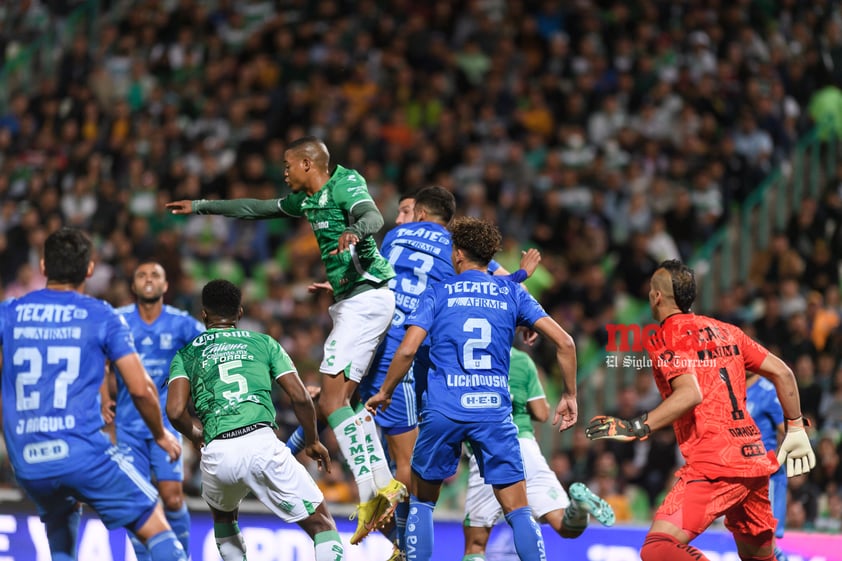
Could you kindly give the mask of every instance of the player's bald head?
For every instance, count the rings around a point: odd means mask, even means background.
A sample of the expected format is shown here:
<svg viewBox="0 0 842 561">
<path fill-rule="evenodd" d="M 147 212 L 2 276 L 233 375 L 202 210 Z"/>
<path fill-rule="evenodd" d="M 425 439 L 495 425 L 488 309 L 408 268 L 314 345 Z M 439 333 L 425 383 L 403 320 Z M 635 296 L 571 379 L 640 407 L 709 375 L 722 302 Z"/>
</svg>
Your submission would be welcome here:
<svg viewBox="0 0 842 561">
<path fill-rule="evenodd" d="M 308 159 L 318 168 L 328 168 L 330 156 L 326 145 L 319 138 L 312 136 L 306 136 L 298 139 L 289 144 L 287 151 L 303 159 Z"/>
<path fill-rule="evenodd" d="M 668 302 L 673 302 L 680 311 L 686 313 L 690 311 L 696 295 L 696 284 L 694 271 L 679 260 L 668 260 L 662 262 L 651 278 L 651 286 L 654 291 L 660 292 L 663 298 Z"/>
</svg>

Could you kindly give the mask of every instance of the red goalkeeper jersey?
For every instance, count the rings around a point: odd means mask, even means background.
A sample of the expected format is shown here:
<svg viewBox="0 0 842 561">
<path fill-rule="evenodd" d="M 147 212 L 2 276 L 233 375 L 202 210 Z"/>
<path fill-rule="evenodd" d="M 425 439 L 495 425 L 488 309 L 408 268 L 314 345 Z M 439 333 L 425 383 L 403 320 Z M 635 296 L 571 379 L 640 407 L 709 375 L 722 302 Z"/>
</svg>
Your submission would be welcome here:
<svg viewBox="0 0 842 561">
<path fill-rule="evenodd" d="M 767 455 L 759 430 L 746 408 L 746 370 L 756 371 L 769 352 L 735 326 L 707 317 L 688 313 L 671 315 L 663 321 L 659 330 L 647 341 L 646 349 L 650 356 L 656 383 L 663 398 L 667 398 L 672 392 L 670 381 L 680 375 L 696 375 L 702 396 L 702 402 L 673 423 L 680 450 L 691 468 L 709 478 L 768 476 L 779 468 L 773 451 Z"/>
</svg>

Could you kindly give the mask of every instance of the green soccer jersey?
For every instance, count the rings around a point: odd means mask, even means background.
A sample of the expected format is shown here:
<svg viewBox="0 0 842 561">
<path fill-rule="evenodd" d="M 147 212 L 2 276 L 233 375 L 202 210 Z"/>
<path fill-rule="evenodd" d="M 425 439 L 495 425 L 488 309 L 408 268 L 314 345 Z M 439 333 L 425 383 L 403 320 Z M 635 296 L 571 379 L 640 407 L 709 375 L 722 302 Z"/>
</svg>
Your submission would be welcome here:
<svg viewBox="0 0 842 561">
<path fill-rule="evenodd" d="M 537 368 L 531 357 L 525 352 L 512 348 L 510 352 L 509 387 L 513 405 L 513 421 L 518 429 L 518 437 L 534 438 L 534 431 L 531 417 L 528 411 L 527 404 L 531 400 L 545 398 L 545 394 L 539 378 Z"/>
<path fill-rule="evenodd" d="M 303 192 L 293 193 L 284 198 L 273 201 L 238 200 L 224 201 L 194 201 L 193 211 L 199 214 L 221 214 L 237 218 L 256 219 L 289 216 L 307 218 L 314 232 L 326 270 L 327 277 L 337 301 L 346 298 L 370 287 L 370 282 L 378 286 L 396 275 L 388 261 L 380 254 L 373 236 L 363 237 L 353 250 L 337 253 L 339 236 L 353 223 L 351 211 L 357 204 L 365 202 L 373 203 L 364 178 L 356 171 L 337 166 L 327 183 L 317 192 L 310 196 Z"/>
<path fill-rule="evenodd" d="M 284 375 L 297 372 L 290 358 L 278 342 L 268 335 L 235 328 L 225 329 L 212 329 L 200 335 L 177 352 L 171 363 L 169 381 L 182 377 L 189 379 L 191 394 L 197 415 L 203 424 L 205 442 L 211 441 L 221 433 L 261 422 L 274 423 L 276 414 L 271 395 L 273 381 Z"/>
</svg>

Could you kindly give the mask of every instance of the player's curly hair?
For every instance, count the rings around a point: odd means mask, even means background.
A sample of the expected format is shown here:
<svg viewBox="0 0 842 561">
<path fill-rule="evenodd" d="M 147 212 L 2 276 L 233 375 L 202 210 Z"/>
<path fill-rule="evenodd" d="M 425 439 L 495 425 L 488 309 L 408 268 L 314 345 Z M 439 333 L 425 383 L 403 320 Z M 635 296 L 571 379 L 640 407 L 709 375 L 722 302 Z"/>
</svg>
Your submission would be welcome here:
<svg viewBox="0 0 842 561">
<path fill-rule="evenodd" d="M 663 261 L 659 266 L 670 274 L 676 306 L 684 313 L 688 313 L 692 306 L 696 296 L 696 284 L 694 271 L 689 267 L 677 259 Z"/>
<path fill-rule="evenodd" d="M 414 197 L 416 207 L 421 206 L 425 208 L 428 213 L 441 219 L 445 224 L 449 222 L 455 213 L 456 204 L 454 195 L 450 191 L 443 187 L 436 185 L 425 187 L 415 193 Z"/>
<path fill-rule="evenodd" d="M 242 294 L 240 289 L 228 280 L 220 279 L 216 279 L 207 283 L 202 290 L 202 306 L 209 314 L 220 318 L 231 319 L 238 319 L 242 300 Z"/>
<path fill-rule="evenodd" d="M 495 225 L 483 220 L 467 217 L 460 217 L 452 221 L 448 227 L 451 234 L 454 249 L 460 249 L 465 252 L 470 260 L 485 266 L 501 248 L 502 238 L 500 231 Z"/>
</svg>

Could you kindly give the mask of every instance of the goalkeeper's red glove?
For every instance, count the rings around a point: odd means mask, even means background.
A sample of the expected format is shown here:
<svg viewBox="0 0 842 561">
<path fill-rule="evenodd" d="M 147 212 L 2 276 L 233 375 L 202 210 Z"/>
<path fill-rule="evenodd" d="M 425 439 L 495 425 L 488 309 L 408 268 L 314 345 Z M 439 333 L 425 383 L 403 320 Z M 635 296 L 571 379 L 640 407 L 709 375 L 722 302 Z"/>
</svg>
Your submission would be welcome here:
<svg viewBox="0 0 842 561">
<path fill-rule="evenodd" d="M 648 415 L 646 412 L 641 415 L 629 420 L 603 415 L 593 417 L 586 428 L 586 435 L 590 440 L 605 439 L 609 439 L 622 441 L 645 440 L 650 435 L 650 428 L 645 422 Z"/>
</svg>

